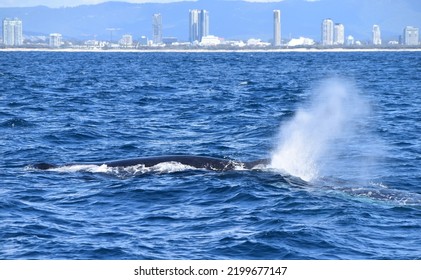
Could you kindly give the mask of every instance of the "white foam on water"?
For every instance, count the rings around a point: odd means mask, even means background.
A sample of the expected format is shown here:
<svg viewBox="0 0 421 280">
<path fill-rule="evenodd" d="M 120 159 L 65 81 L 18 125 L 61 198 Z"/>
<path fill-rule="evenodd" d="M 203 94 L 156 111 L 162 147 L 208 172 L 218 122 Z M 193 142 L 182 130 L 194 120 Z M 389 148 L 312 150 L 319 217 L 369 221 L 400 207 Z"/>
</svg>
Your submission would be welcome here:
<svg viewBox="0 0 421 280">
<path fill-rule="evenodd" d="M 163 162 L 149 168 L 151 172 L 164 173 L 169 173 L 180 172 L 188 170 L 197 169 L 197 168 L 187 165 L 182 164 L 178 162 Z"/>
<path fill-rule="evenodd" d="M 137 165 L 125 167 L 110 167 L 105 164 L 101 165 L 79 164 L 62 166 L 55 168 L 50 169 L 49 171 L 64 173 L 89 172 L 87 173 L 101 173 L 117 175 L 136 175 L 148 173 L 172 173 L 195 169 L 194 167 L 176 162 L 163 162 L 156 165 L 149 167 L 145 167 L 145 165 Z"/>
<path fill-rule="evenodd" d="M 73 165 L 68 165 L 62 166 L 55 168 L 50 169 L 50 171 L 52 171 L 64 173 L 85 172 L 96 173 L 106 173 L 110 172 L 110 168 L 106 165 L 102 165 L 82 164 L 77 164 Z"/>
</svg>

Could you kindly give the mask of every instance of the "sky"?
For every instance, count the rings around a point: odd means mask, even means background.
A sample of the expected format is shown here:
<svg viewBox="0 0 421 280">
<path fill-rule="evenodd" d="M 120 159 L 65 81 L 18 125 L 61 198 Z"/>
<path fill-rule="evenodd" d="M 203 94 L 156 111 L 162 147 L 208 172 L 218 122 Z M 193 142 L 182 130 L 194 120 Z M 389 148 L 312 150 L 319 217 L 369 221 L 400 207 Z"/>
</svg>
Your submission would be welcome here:
<svg viewBox="0 0 421 280">
<path fill-rule="evenodd" d="M 70 7 L 82 5 L 97 4 L 105 2 L 112 1 L 110 0 L 0 0 L 0 7 L 30 7 L 37 6 L 41 5 L 46 6 L 53 8 L 64 7 Z M 111 0 L 117 2 L 142 3 L 166 3 L 186 1 L 196 1 L 198 0 Z M 289 0 L 241 0 L 248 2 L 278 2 L 287 1 Z M 304 1 L 313 2 L 318 1 L 322 0 L 302 0 Z"/>
<path fill-rule="evenodd" d="M 187 1 L 195 2 L 199 0 L 0 0 L 0 8 L 9 7 L 30 7 L 44 5 L 52 8 L 67 7 L 72 7 L 82 5 L 89 5 L 112 1 L 118 2 L 141 3 L 167 3 Z M 363 2 L 376 2 L 382 5 L 386 4 L 386 5 L 398 2 L 403 2 L 416 3 L 414 5 L 421 6 L 421 0 L 355 0 L 356 4 Z M 274 2 L 293 1 L 297 1 L 299 0 L 241 0 L 239 1 L 254 2 Z M 300 0 L 300 1 L 313 2 L 322 1 L 324 0 Z M 225 0 L 228 1 L 235 1 L 233 0 Z"/>
<path fill-rule="evenodd" d="M 110 1 L 110 0 L 0 0 L 0 7 L 29 7 L 42 5 L 54 8 L 61 7 L 70 7 L 82 5 L 97 4 Z M 195 0 L 111 0 L 117 2 L 142 3 L 166 3 L 186 1 L 197 1 Z"/>
</svg>

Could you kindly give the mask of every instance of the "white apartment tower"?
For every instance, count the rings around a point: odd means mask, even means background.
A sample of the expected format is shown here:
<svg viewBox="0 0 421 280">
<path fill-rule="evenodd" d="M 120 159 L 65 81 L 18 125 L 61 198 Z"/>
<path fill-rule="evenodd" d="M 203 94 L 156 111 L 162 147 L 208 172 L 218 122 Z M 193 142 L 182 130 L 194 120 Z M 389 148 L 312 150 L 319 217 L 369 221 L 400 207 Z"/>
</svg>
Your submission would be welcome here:
<svg viewBox="0 0 421 280">
<path fill-rule="evenodd" d="M 380 27 L 377 25 L 373 25 L 372 34 L 372 41 L 373 45 L 380 45 L 382 44 L 381 35 Z"/>
<path fill-rule="evenodd" d="M 190 10 L 189 13 L 189 41 L 192 43 L 196 41 L 198 41 L 200 42 L 198 38 L 199 36 L 199 10 Z"/>
<path fill-rule="evenodd" d="M 205 10 L 190 10 L 189 13 L 189 41 L 192 43 L 196 41 L 201 42 L 203 37 L 205 37 L 209 35 L 209 12 Z"/>
<path fill-rule="evenodd" d="M 334 41 L 334 24 L 332 20 L 330 19 L 324 19 L 322 25 L 322 45 L 327 46 L 333 45 Z"/>
<path fill-rule="evenodd" d="M 281 11 L 279 10 L 275 10 L 273 11 L 274 21 L 274 28 L 273 45 L 276 47 L 281 46 Z"/>
<path fill-rule="evenodd" d="M 57 48 L 61 47 L 62 41 L 62 35 L 58 33 L 51 33 L 49 39 L 49 46 L 52 48 Z"/>
<path fill-rule="evenodd" d="M 406 28 L 405 26 L 403 40 L 404 45 L 411 46 L 419 45 L 419 28 L 418 28 L 411 26 L 407 26 Z"/>
<path fill-rule="evenodd" d="M 201 10 L 200 14 L 199 12 L 199 37 L 201 41 L 203 37 L 209 36 L 209 15 L 208 11 L 204 10 Z"/>
<path fill-rule="evenodd" d="M 158 13 L 153 15 L 153 43 L 158 45 L 163 43 L 162 42 L 163 33 L 162 30 L 162 15 Z"/>
<path fill-rule="evenodd" d="M 22 21 L 17 18 L 13 19 L 12 19 L 7 18 L 3 20 L 3 26 L 2 24 L 3 30 L 2 36 L 3 38 L 3 44 L 6 46 L 19 46 L 23 45 L 23 38 Z"/>
<path fill-rule="evenodd" d="M 334 27 L 334 45 L 344 45 L 345 43 L 345 29 L 343 24 L 335 24 Z"/>
</svg>

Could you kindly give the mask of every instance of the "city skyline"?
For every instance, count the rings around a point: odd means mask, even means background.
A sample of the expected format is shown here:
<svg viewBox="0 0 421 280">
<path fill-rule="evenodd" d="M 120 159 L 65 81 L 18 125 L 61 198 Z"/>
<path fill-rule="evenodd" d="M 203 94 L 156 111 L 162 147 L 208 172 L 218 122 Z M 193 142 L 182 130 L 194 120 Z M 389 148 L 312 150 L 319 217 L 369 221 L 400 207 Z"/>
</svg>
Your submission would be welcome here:
<svg viewBox="0 0 421 280">
<path fill-rule="evenodd" d="M 260 39 L 265 42 L 275 43 L 275 33 L 274 19 L 268 16 L 269 11 L 257 9 L 258 15 L 249 10 L 239 18 L 235 18 L 235 14 L 242 10 L 241 6 L 229 2 L 224 16 L 220 14 L 221 10 L 217 4 L 214 8 L 216 10 L 196 9 L 198 3 L 207 3 L 211 1 L 198 1 L 175 5 L 169 4 L 139 6 L 127 4 L 121 5 L 114 3 L 93 6 L 89 8 L 89 15 L 90 21 L 82 26 L 70 18 L 66 19 L 66 25 L 60 28 L 60 19 L 54 19 L 54 13 L 60 12 L 64 15 L 81 10 L 77 8 L 71 9 L 43 9 L 43 12 L 48 12 L 49 16 L 43 16 L 43 18 L 54 20 L 54 24 L 49 24 L 46 34 L 57 33 L 63 34 L 63 39 L 72 38 L 71 29 L 86 30 L 81 36 L 93 39 L 106 40 L 109 36 L 109 29 L 115 30 L 112 35 L 115 39 L 127 34 L 133 35 L 134 40 L 138 40 L 141 36 L 146 36 L 151 39 L 154 37 L 150 20 L 142 23 L 144 17 L 150 17 L 154 14 L 160 14 L 164 18 L 164 22 L 155 26 L 162 26 L 156 30 L 161 30 L 162 37 L 176 38 L 180 41 L 191 42 L 190 34 L 189 19 L 186 15 L 188 10 L 201 10 L 210 11 L 212 15 L 212 29 L 209 33 L 209 14 L 206 14 L 207 24 L 202 24 L 207 31 L 201 28 L 202 34 L 211 35 L 230 40 L 237 40 Z M 368 24 L 363 26 L 363 30 L 356 31 L 355 26 L 335 12 L 330 15 L 335 20 L 333 33 L 335 45 L 342 45 L 350 36 L 363 44 L 372 44 L 372 28 L 374 24 L 382 27 L 382 38 L 386 44 L 390 41 L 399 41 L 403 34 L 402 30 L 407 26 L 419 27 L 409 22 L 400 26 L 391 34 L 382 22 L 367 20 Z M 276 4 L 247 4 L 243 7 L 263 8 L 266 10 L 275 7 L 270 13 L 276 10 L 282 11 L 282 39 L 283 43 L 296 38 L 314 39 L 317 43 L 321 41 L 320 35 L 308 33 L 306 30 L 315 30 L 323 18 L 320 18 L 316 21 L 305 21 L 308 28 L 299 33 L 290 31 L 297 28 L 295 24 L 291 23 L 291 18 L 295 15 L 286 8 L 281 10 L 283 1 Z M 35 27 L 43 24 L 43 20 L 34 21 L 34 17 L 28 18 L 26 13 L 22 17 L 25 24 L 24 34 L 33 36 Z M 101 32 L 104 34 L 90 35 L 88 29 L 95 28 L 96 24 L 101 23 L 96 20 L 95 10 L 102 9 L 101 18 L 105 19 L 103 28 L 94 32 Z M 119 18 L 132 18 L 136 10 L 138 24 L 131 23 L 129 28 L 122 24 L 120 19 L 112 24 L 111 20 Z M 103 11 L 112 7 L 116 9 L 115 15 L 108 17 Z M 4 13 L 4 9 L 0 9 L 0 16 L 12 17 L 20 14 L 12 13 Z M 154 11 L 149 16 L 145 14 L 144 8 Z M 264 26 L 258 22 L 270 22 L 272 27 L 268 24 Z M 254 23 L 244 24 L 244 20 L 252 21 Z M 143 12 L 139 13 L 136 7 L 142 8 Z M 125 8 L 118 15 L 118 9 L 122 9 L 121 7 Z M 234 35 L 245 31 L 242 36 Z M 231 12 L 234 7 L 236 12 Z M 338 21 L 346 24 L 338 24 Z M 54 30 L 51 26 L 57 26 Z M 233 34 L 227 36 L 227 32 Z M 18 12 L 26 11 L 22 9 Z M 362 36 L 362 33 L 368 34 Z M 176 7 L 184 7 L 182 9 Z"/>
<path fill-rule="evenodd" d="M 189 19 L 190 45 L 211 46 L 224 45 L 223 40 L 213 35 L 209 35 L 209 12 L 205 10 L 189 10 Z M 322 32 L 320 44 L 323 46 L 345 45 L 345 29 L 344 25 L 340 23 L 335 23 L 332 19 L 328 18 L 322 21 Z M 2 42 L 5 47 L 14 47 L 23 45 L 23 36 L 22 21 L 17 18 L 12 19 L 7 18 L 2 21 Z M 178 43 L 177 38 L 168 38 L 164 41 L 162 31 L 162 16 L 159 12 L 152 16 L 152 29 L 153 39 L 149 43 L 146 36 L 142 36 L 136 45 L 140 46 L 155 46 Z M 406 26 L 403 31 L 403 35 L 400 37 L 399 42 L 389 42 L 389 45 L 421 46 L 419 34 L 419 28 L 411 26 Z M 282 44 L 281 35 L 281 10 L 273 10 L 273 39 L 271 44 L 275 47 L 296 46 L 301 44 L 297 44 L 297 39 L 292 39 L 290 42 L 294 41 L 294 44 L 286 43 Z M 59 48 L 62 44 L 62 34 L 58 33 L 51 33 L 49 36 L 49 42 L 48 46 L 51 48 Z M 230 41 L 233 46 L 241 47 L 248 46 L 255 46 L 265 47 L 268 45 L 259 39 L 250 38 L 246 44 L 240 42 L 236 43 Z M 372 40 L 371 45 L 377 46 L 382 44 L 380 26 L 375 24 L 372 28 Z M 132 48 L 135 42 L 131 34 L 124 34 L 119 41 L 119 47 Z M 350 35 L 346 41 L 346 45 L 362 45 L 360 41 L 355 41 L 354 37 Z M 302 41 L 301 45 L 314 46 L 314 41 L 310 38 L 301 38 L 298 41 Z M 107 46 L 106 43 L 95 42 L 91 40 L 89 44 Z M 113 47 L 112 36 L 109 42 L 109 47 Z"/>
</svg>

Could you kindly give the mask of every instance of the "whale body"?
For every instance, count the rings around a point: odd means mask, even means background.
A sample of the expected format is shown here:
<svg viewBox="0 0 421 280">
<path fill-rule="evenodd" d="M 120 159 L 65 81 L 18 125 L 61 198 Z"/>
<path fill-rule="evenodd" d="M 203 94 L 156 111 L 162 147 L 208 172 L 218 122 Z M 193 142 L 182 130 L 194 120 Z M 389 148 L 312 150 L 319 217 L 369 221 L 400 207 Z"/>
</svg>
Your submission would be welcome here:
<svg viewBox="0 0 421 280">
<path fill-rule="evenodd" d="M 170 162 L 174 162 L 190 166 L 196 168 L 217 171 L 226 171 L 238 168 L 252 169 L 261 166 L 270 164 L 270 159 L 263 159 L 247 162 L 243 162 L 227 159 L 203 156 L 179 155 L 174 155 L 172 156 L 140 157 L 140 158 L 125 159 L 121 160 L 89 163 L 72 163 L 61 165 L 57 165 L 46 163 L 38 163 L 33 165 L 34 169 L 44 170 L 48 170 L 61 167 L 71 166 L 84 164 L 85 165 L 95 165 L 100 166 L 105 165 L 108 167 L 127 167 L 139 165 L 146 167 L 151 167 L 161 163 Z"/>
</svg>

